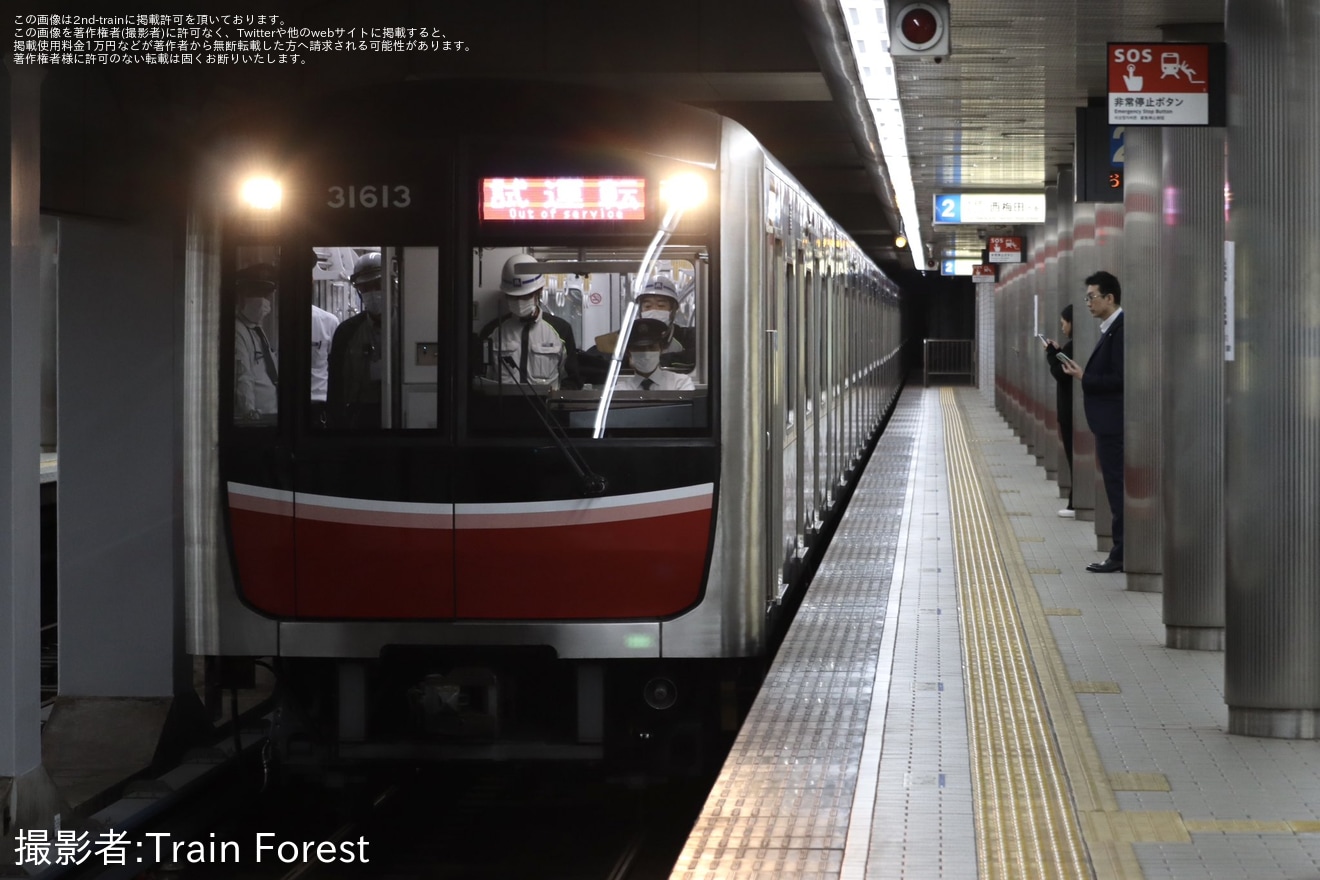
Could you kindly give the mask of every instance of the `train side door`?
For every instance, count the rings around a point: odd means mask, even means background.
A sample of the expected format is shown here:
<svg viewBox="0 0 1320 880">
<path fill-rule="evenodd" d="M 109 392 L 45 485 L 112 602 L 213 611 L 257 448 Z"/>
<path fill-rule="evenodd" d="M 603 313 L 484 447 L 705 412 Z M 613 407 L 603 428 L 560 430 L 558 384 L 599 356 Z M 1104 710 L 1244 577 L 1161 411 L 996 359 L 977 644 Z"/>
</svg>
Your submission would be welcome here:
<svg viewBox="0 0 1320 880">
<path fill-rule="evenodd" d="M 765 544 L 765 568 L 769 582 L 768 598 L 776 604 L 782 601 L 789 584 L 785 569 L 788 552 L 785 542 L 784 493 L 784 450 L 787 412 L 785 405 L 784 374 L 785 342 L 780 333 L 783 322 L 785 271 L 781 239 L 769 232 L 765 250 L 767 264 L 763 269 L 769 296 L 765 308 L 765 344 L 762 348 L 764 384 L 762 410 L 765 414 L 766 447 L 765 451 L 766 473 L 763 483 L 766 539 Z"/>
</svg>

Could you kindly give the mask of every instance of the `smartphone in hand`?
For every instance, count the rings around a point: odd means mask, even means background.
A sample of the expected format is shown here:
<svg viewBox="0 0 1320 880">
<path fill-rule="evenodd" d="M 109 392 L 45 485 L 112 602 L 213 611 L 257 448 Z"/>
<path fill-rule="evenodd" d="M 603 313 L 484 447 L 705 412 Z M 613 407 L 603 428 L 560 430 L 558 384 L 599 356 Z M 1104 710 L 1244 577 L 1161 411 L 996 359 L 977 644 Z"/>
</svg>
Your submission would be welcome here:
<svg viewBox="0 0 1320 880">
<path fill-rule="evenodd" d="M 1056 359 L 1064 364 L 1072 363 L 1073 361 L 1066 355 L 1061 351 L 1056 354 Z"/>
</svg>

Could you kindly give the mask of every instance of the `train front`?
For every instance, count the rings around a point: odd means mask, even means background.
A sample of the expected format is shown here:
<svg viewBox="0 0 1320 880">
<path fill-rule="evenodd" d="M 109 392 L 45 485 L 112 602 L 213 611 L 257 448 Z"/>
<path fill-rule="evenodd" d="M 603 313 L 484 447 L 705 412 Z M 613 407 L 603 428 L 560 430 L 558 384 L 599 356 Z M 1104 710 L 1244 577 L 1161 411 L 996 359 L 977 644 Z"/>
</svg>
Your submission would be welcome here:
<svg viewBox="0 0 1320 880">
<path fill-rule="evenodd" d="M 332 705 L 338 741 L 432 738 L 438 741 L 582 749 L 585 754 L 680 703 L 704 718 L 736 677 L 721 615 L 748 605 L 708 580 L 720 481 L 718 118 L 694 111 L 627 124 L 621 107 L 546 106 L 512 117 L 460 102 L 444 113 L 384 113 L 369 139 L 341 131 L 236 138 L 209 154 L 191 223 L 187 316 L 189 639 L 193 653 L 229 659 L 213 668 L 239 671 L 247 658 L 274 657 L 290 692 L 309 705 Z M 699 621 L 666 651 L 663 625 L 685 618 Z"/>
</svg>

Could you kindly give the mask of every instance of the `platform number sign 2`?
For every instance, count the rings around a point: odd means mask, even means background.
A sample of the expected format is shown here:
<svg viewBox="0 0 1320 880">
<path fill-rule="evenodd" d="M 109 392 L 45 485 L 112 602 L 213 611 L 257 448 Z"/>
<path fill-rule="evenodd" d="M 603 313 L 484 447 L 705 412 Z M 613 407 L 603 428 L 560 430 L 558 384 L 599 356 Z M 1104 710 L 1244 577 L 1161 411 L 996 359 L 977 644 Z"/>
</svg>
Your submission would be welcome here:
<svg viewBox="0 0 1320 880">
<path fill-rule="evenodd" d="M 936 201 L 936 223 L 961 223 L 961 212 L 960 197 L 956 195 L 944 195 L 938 197 Z"/>
</svg>

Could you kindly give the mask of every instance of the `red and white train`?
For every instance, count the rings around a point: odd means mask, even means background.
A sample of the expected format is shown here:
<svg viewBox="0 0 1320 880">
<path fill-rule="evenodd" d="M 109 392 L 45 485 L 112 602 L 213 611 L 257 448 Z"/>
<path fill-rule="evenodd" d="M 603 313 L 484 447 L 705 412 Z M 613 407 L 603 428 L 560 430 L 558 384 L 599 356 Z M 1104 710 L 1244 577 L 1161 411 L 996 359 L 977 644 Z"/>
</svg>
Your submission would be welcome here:
<svg viewBox="0 0 1320 880">
<path fill-rule="evenodd" d="M 728 711 L 748 668 L 758 670 L 826 524 L 903 383 L 900 292 L 742 125 L 704 110 L 586 90 L 468 83 L 373 95 L 366 126 L 298 118 L 236 130 L 199 161 L 186 279 L 188 634 L 190 650 L 241 668 L 243 658 L 277 657 L 291 689 L 327 718 L 327 733 L 340 741 L 427 737 L 516 752 L 555 747 L 590 755 L 673 717 L 703 723 Z M 578 375 L 539 385 L 493 380 L 480 331 L 506 309 L 500 279 L 512 256 L 542 275 L 537 308 L 570 328 Z M 668 360 L 691 379 L 692 391 L 606 391 L 613 348 L 638 292 L 663 277 L 679 299 Z M 678 180 L 705 192 L 704 203 L 676 205 L 661 200 Z M 366 418 L 339 419 L 345 388 Z M 271 365 L 253 374 L 241 361 L 254 350 Z M 269 383 L 265 406 L 251 403 L 249 384 Z M 357 267 L 379 261 L 370 285 Z M 271 306 L 248 310 L 257 293 Z"/>
</svg>

